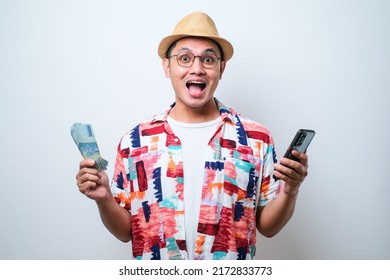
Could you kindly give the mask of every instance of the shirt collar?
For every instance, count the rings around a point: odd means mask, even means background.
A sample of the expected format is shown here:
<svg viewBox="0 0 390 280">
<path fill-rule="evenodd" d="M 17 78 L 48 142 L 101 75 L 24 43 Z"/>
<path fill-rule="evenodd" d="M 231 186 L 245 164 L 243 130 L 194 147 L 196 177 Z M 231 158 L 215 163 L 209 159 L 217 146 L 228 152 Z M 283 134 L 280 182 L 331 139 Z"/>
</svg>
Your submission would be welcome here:
<svg viewBox="0 0 390 280">
<path fill-rule="evenodd" d="M 234 123 L 234 116 L 232 116 L 236 113 L 231 109 L 228 108 L 221 102 L 216 98 L 214 98 L 215 101 L 217 105 L 222 121 L 226 121 L 228 120 L 233 123 Z M 160 113 L 152 117 L 149 121 L 150 123 L 161 122 L 167 122 L 167 119 L 170 111 L 173 107 L 175 104 L 174 102 L 171 106 Z"/>
</svg>

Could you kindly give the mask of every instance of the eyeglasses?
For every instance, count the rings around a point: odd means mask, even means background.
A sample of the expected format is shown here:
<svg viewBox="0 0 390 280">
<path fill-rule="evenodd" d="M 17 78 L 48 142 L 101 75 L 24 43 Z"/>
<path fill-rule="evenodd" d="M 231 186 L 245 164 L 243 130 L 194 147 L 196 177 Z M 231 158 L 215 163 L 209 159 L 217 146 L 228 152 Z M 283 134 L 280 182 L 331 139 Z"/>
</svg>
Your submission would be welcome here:
<svg viewBox="0 0 390 280">
<path fill-rule="evenodd" d="M 179 66 L 183 67 L 188 68 L 192 66 L 195 60 L 195 58 L 199 57 L 202 66 L 207 69 L 212 69 L 216 67 L 218 63 L 218 62 L 221 58 L 217 57 L 215 54 L 211 53 L 207 53 L 200 56 L 196 56 L 193 54 L 189 52 L 185 52 L 174 55 L 173 55 L 167 58 L 169 58 L 176 57 L 177 62 Z"/>
</svg>

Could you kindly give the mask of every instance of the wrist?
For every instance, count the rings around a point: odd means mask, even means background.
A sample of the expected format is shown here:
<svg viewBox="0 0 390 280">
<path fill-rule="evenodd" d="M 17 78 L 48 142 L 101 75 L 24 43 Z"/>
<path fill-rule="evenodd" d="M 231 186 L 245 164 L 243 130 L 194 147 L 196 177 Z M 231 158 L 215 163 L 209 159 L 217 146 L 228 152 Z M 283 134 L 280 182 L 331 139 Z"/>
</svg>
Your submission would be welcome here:
<svg viewBox="0 0 390 280">
<path fill-rule="evenodd" d="M 103 195 L 101 196 L 96 198 L 95 201 L 96 203 L 99 207 L 102 206 L 106 205 L 112 202 L 114 199 L 110 191 L 108 191 Z"/>
<path fill-rule="evenodd" d="M 287 196 L 291 198 L 296 198 L 298 195 L 300 186 L 294 186 L 296 187 L 291 186 L 284 182 L 282 186 L 282 192 Z"/>
</svg>

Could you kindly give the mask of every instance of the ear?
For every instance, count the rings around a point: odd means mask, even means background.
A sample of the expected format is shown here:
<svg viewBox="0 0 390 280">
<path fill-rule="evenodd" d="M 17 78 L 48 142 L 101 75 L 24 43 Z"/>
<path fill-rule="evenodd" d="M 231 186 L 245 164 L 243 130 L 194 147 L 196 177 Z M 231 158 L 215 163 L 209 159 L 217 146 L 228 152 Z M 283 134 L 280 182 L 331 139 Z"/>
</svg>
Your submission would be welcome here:
<svg viewBox="0 0 390 280">
<path fill-rule="evenodd" d="M 165 76 L 166 78 L 170 78 L 170 60 L 166 58 L 164 60 L 163 58 L 162 65 L 164 70 Z"/>
<path fill-rule="evenodd" d="M 226 65 L 226 61 L 221 61 L 220 70 L 220 79 L 222 79 L 222 75 L 225 69 Z"/>
</svg>

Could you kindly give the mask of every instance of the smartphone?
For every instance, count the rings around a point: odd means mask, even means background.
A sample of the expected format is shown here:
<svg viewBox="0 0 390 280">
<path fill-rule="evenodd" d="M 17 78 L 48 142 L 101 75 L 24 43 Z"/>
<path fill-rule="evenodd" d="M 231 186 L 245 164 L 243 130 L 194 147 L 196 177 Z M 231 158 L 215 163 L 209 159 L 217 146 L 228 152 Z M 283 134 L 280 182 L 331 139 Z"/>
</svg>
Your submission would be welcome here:
<svg viewBox="0 0 390 280">
<path fill-rule="evenodd" d="M 300 152 L 306 152 L 306 151 L 308 147 L 315 135 L 315 131 L 310 129 L 299 129 L 293 139 L 291 143 L 285 153 L 284 156 L 285 157 L 299 162 L 299 159 L 292 154 L 292 150 L 296 150 Z M 276 176 L 273 176 L 274 179 L 277 180 Z"/>
<path fill-rule="evenodd" d="M 299 129 L 285 153 L 284 157 L 297 161 L 299 161 L 299 159 L 292 154 L 292 150 L 296 150 L 300 152 L 306 152 L 306 151 L 308 147 L 315 135 L 315 131 L 310 129 Z"/>
</svg>

